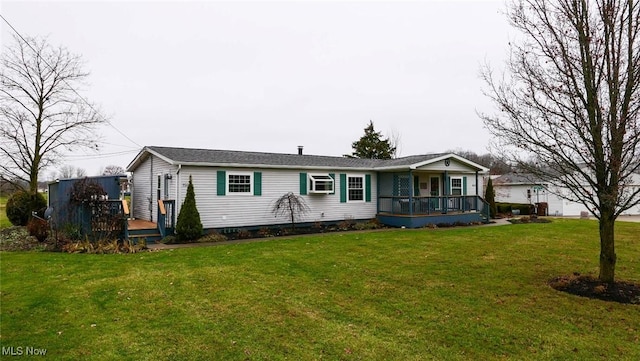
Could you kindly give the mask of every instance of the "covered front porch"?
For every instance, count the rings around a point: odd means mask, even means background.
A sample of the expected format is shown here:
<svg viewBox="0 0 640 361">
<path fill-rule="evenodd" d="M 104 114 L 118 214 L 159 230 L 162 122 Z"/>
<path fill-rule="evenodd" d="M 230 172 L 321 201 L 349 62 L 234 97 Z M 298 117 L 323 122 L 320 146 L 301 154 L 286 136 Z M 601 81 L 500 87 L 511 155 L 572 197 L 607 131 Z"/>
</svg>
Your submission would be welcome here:
<svg viewBox="0 0 640 361">
<path fill-rule="evenodd" d="M 475 196 L 417 196 L 413 197 L 393 196 L 382 196 L 378 198 L 378 220 L 384 224 L 395 227 L 418 228 L 430 225 L 446 224 L 488 222 L 488 207 L 481 197 Z"/>
<path fill-rule="evenodd" d="M 429 225 L 488 222 L 489 217 L 488 213 L 489 209 L 487 202 L 481 196 L 483 190 L 481 173 L 486 173 L 488 169 L 456 156 L 435 158 L 432 162 L 412 164 L 378 173 L 377 219 L 385 225 L 398 227 L 417 228 Z"/>
</svg>

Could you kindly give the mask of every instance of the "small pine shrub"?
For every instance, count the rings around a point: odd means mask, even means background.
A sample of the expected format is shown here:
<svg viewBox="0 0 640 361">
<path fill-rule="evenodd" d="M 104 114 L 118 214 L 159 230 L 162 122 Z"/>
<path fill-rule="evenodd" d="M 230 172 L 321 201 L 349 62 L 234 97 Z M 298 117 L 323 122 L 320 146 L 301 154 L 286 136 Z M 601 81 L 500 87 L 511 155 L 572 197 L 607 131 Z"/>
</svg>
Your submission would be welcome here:
<svg viewBox="0 0 640 361">
<path fill-rule="evenodd" d="M 197 209 L 195 198 L 195 194 L 191 175 L 189 178 L 189 182 L 185 199 L 179 213 L 176 225 L 176 234 L 179 241 L 188 241 L 195 240 L 201 237 L 203 232 L 203 228 L 198 210 Z"/>
<path fill-rule="evenodd" d="M 32 194 L 26 191 L 18 191 L 11 196 L 7 201 L 6 208 L 6 213 L 7 217 L 12 224 L 16 226 L 26 226 L 28 222 L 32 217 L 32 212 L 42 212 L 46 209 L 47 203 L 44 197 L 39 193 Z"/>
<path fill-rule="evenodd" d="M 486 187 L 485 196 L 485 200 L 489 203 L 490 213 L 490 218 L 495 218 L 498 212 L 498 210 L 496 206 L 495 197 L 495 191 L 492 183 L 492 179 L 490 177 L 489 179 Z"/>
</svg>

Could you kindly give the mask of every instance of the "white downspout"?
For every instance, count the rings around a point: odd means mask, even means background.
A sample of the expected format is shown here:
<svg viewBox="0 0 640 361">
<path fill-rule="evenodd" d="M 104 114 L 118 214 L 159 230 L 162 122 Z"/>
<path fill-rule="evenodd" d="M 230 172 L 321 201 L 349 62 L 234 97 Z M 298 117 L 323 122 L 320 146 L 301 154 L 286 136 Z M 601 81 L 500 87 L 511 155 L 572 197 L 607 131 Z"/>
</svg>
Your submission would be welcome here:
<svg viewBox="0 0 640 361">
<path fill-rule="evenodd" d="M 176 184 L 176 196 L 174 214 L 177 220 L 177 215 L 179 214 L 179 210 L 180 204 L 179 205 L 180 197 L 180 190 L 181 180 L 180 173 L 182 164 L 178 164 L 178 168 L 176 172 L 177 177 Z"/>
</svg>

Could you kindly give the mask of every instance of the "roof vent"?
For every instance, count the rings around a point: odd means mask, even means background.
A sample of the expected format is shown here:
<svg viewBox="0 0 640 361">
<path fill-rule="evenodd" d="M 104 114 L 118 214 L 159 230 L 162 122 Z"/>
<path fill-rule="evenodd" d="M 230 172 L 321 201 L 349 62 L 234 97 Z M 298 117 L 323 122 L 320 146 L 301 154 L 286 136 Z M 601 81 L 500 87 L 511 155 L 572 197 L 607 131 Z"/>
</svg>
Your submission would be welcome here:
<svg viewBox="0 0 640 361">
<path fill-rule="evenodd" d="M 302 155 L 303 153 L 303 149 L 304 147 L 300 145 L 298 147 L 298 155 Z"/>
</svg>

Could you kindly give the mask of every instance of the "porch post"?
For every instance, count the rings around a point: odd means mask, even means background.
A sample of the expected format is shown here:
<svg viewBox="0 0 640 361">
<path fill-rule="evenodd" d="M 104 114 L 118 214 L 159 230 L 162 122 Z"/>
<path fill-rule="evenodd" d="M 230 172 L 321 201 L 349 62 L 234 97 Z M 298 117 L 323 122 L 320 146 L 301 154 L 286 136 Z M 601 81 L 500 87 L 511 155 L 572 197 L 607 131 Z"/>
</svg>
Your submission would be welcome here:
<svg viewBox="0 0 640 361">
<path fill-rule="evenodd" d="M 478 197 L 482 195 L 479 194 L 479 184 L 478 179 L 479 181 L 479 175 L 477 170 L 475 173 L 475 185 L 476 191 L 475 204 L 475 208 L 473 209 L 477 210 L 478 208 Z"/>
<path fill-rule="evenodd" d="M 414 183 L 412 171 L 413 170 L 409 170 L 409 188 L 408 193 L 409 197 L 408 199 L 409 215 L 412 216 L 413 214 L 413 192 L 414 186 L 413 181 Z"/>
<path fill-rule="evenodd" d="M 375 194 L 376 200 L 376 218 L 380 211 L 380 178 L 381 174 L 380 172 L 376 172 L 376 196 Z M 335 183 L 334 185 L 334 190 L 335 188 Z M 392 203 L 393 205 L 393 200 Z"/>
<path fill-rule="evenodd" d="M 447 182 L 448 184 L 448 172 L 446 169 L 444 172 L 443 187 L 443 191 L 444 197 L 443 202 L 444 214 L 448 214 L 448 205 L 449 207 L 448 198 L 449 188 Z"/>
</svg>

